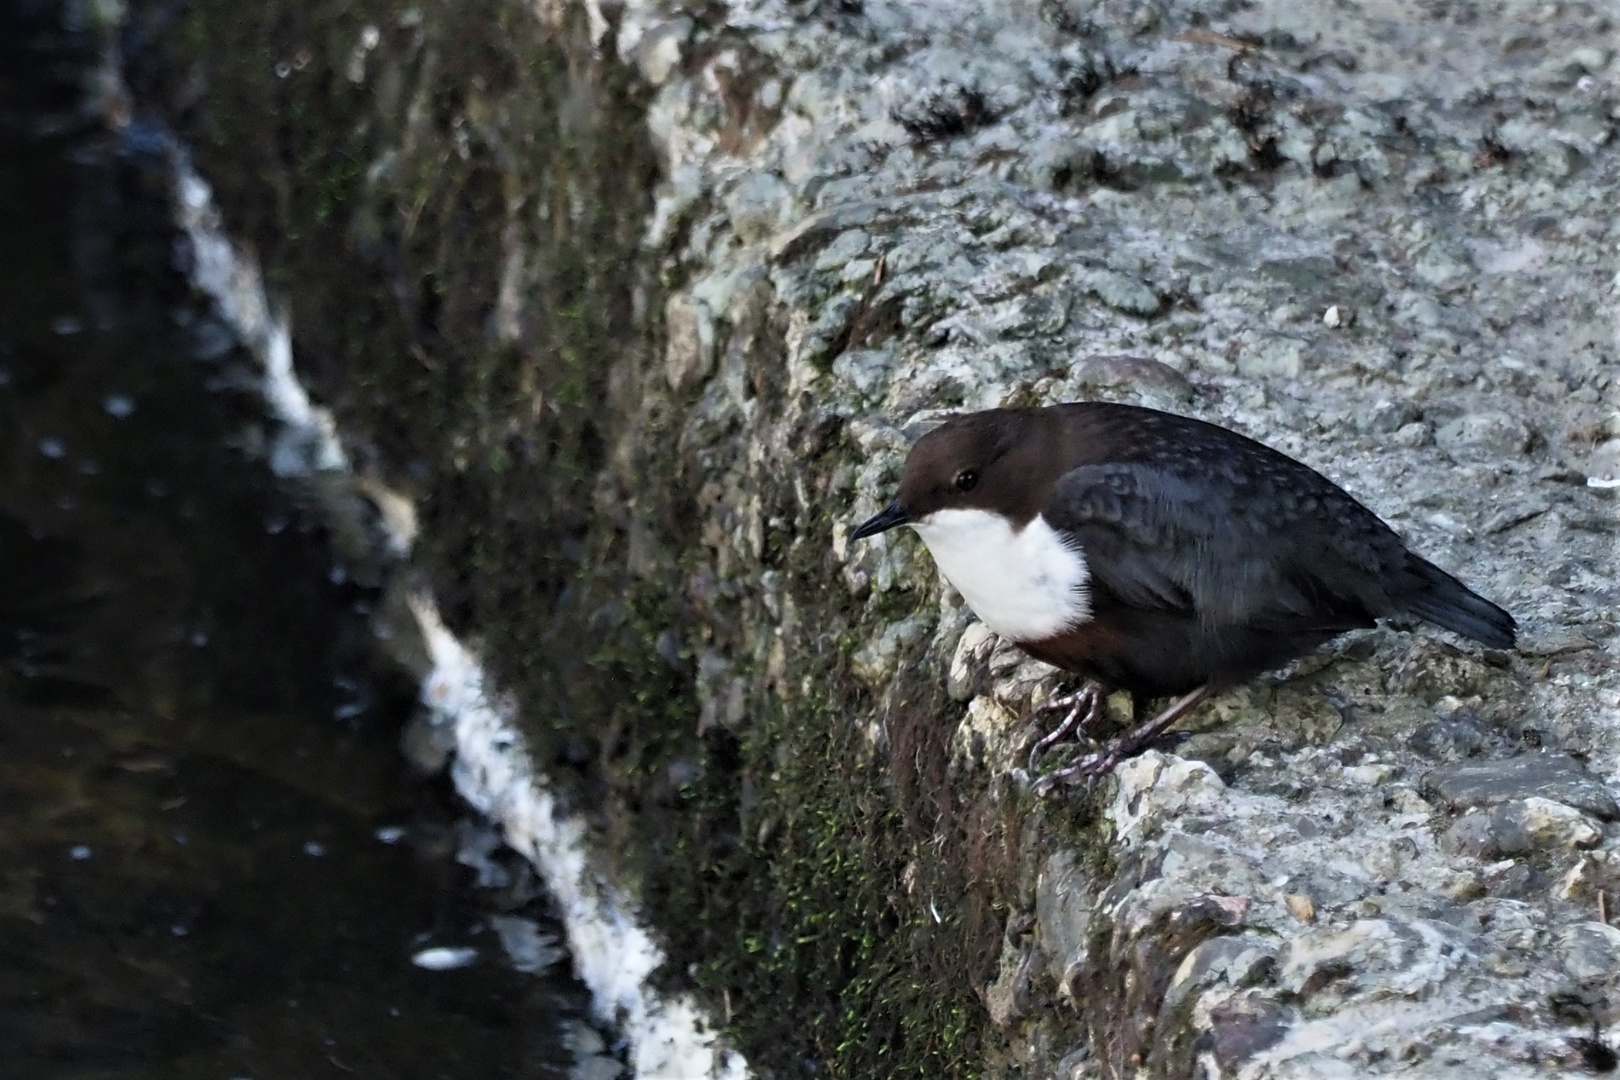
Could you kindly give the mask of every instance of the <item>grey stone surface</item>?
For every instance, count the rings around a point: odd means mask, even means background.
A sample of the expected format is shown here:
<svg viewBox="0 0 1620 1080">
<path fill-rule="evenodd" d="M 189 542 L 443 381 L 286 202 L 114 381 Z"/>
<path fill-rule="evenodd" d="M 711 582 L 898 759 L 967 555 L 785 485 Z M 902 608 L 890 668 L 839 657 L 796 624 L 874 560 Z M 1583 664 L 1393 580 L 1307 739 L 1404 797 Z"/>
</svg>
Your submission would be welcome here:
<svg viewBox="0 0 1620 1080">
<path fill-rule="evenodd" d="M 1493 743 L 1493 734 L 1477 716 L 1465 710 L 1459 710 L 1456 714 L 1423 724 L 1414 731 L 1407 741 L 1409 748 L 1425 756 L 1443 761 L 1454 761 L 1474 756 Z"/>
<path fill-rule="evenodd" d="M 1494 860 L 1500 856 L 1501 851 L 1492 816 L 1486 813 L 1476 811 L 1463 814 L 1454 821 L 1441 836 L 1440 842 L 1443 850 L 1456 855 L 1464 855 L 1483 860 Z"/>
<path fill-rule="evenodd" d="M 1118 770 L 1099 833 L 1106 858 L 1038 829 L 1032 953 L 1008 950 L 985 999 L 1014 1059 L 1038 1075 L 1284 1077 L 1549 1075 L 1576 1062 L 1569 1039 L 1616 1019 L 1605 1007 L 1576 1023 L 1549 1005 L 1575 981 L 1620 995 L 1605 912 L 1614 783 L 1620 770 L 1617 502 L 1605 482 L 1620 469 L 1615 301 L 1620 84 L 1608 46 L 1615 15 L 1593 4 L 1358 5 L 1162 3 L 936 5 L 868 2 L 855 13 L 740 4 L 712 31 L 713 59 L 660 87 L 651 110 L 668 177 L 649 242 L 687 237 L 671 254 L 713 311 L 726 309 L 730 283 L 761 270 L 786 328 L 786 390 L 843 423 L 851 451 L 807 513 L 838 505 L 830 580 L 878 615 L 854 655 L 864 678 L 880 688 L 905 645 L 928 642 L 955 702 L 951 781 L 965 791 L 1018 768 L 1031 738 L 1027 711 L 1058 683 L 974 623 L 909 536 L 847 546 L 847 529 L 886 500 L 909 438 L 942 409 L 1100 397 L 1192 412 L 1260 437 L 1339 480 L 1429 555 L 1520 616 L 1527 649 L 1493 656 L 1435 635 L 1359 634 L 1291 673 L 1228 693 L 1202 709 L 1182 758 L 1152 753 Z M 716 76 L 742 41 L 783 97 L 743 151 L 720 139 Z M 747 416 L 754 405 L 720 372 L 705 386 L 692 423 Z M 634 15 L 619 33 L 621 51 L 658 19 Z"/>
<path fill-rule="evenodd" d="M 1605 821 L 1620 819 L 1620 808 L 1607 788 L 1567 755 L 1556 753 L 1528 753 L 1511 759 L 1443 766 L 1425 774 L 1421 789 L 1454 809 L 1489 807 L 1512 800 L 1539 797 L 1563 803 Z"/>
<path fill-rule="evenodd" d="M 1527 855 L 1539 850 L 1584 849 L 1595 847 L 1602 841 L 1603 831 L 1578 810 L 1562 803 L 1539 797 L 1533 797 L 1502 803 L 1491 816 L 1497 852 L 1506 856 Z"/>
</svg>

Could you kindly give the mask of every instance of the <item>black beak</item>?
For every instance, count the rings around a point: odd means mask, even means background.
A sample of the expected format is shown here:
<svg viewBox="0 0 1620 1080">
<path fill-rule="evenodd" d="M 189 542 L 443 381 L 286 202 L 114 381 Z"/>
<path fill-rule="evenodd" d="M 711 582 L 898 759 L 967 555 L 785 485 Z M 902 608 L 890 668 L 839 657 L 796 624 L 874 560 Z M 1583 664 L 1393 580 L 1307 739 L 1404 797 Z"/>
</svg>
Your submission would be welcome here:
<svg viewBox="0 0 1620 1080">
<path fill-rule="evenodd" d="M 856 528 L 850 535 L 850 540 L 857 540 L 872 536 L 908 523 L 910 519 L 909 511 L 896 499 L 879 513 Z"/>
</svg>

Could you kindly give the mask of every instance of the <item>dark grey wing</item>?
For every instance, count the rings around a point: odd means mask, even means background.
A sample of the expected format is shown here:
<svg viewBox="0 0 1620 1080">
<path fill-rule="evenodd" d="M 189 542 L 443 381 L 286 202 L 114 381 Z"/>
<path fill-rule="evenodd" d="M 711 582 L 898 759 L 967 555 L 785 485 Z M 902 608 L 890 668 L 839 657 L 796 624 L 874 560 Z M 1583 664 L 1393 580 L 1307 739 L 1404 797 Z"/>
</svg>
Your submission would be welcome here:
<svg viewBox="0 0 1620 1080">
<path fill-rule="evenodd" d="M 1080 545 L 1091 571 L 1094 596 L 1130 607 L 1182 613 L 1207 625 L 1225 624 L 1277 631 L 1349 629 L 1368 625 L 1391 606 L 1382 579 L 1405 562 L 1406 552 L 1398 537 L 1350 497 L 1319 478 L 1305 493 L 1260 477 L 1244 481 L 1212 470 L 1189 476 L 1186 470 L 1159 461 L 1082 466 L 1060 478 L 1043 513 L 1048 523 Z"/>
</svg>

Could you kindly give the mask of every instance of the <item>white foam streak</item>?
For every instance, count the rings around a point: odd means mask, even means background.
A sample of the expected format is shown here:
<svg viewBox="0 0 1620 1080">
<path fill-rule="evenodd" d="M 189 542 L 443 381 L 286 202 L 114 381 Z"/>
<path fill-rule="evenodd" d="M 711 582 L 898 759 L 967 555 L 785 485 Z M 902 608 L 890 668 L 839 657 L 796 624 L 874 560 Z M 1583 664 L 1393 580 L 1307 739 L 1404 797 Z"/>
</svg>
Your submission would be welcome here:
<svg viewBox="0 0 1620 1080">
<path fill-rule="evenodd" d="M 240 256 L 225 233 L 208 184 L 182 159 L 175 163 L 179 224 L 191 244 L 193 284 L 213 299 L 238 336 L 262 365 L 262 390 L 273 415 L 284 424 L 270 452 L 271 469 L 279 476 L 304 476 L 315 472 L 342 470 L 348 465 L 330 410 L 314 405 L 294 371 L 288 321 L 273 309 L 256 262 Z"/>
<path fill-rule="evenodd" d="M 748 1073 L 743 1057 L 724 1048 L 689 995 L 660 995 L 646 979 L 663 962 L 663 954 L 635 916 L 632 900 L 593 871 L 583 823 L 564 814 L 546 777 L 536 772 L 510 703 L 500 703 L 475 657 L 445 628 L 430 597 L 417 594 L 409 604 L 432 656 L 432 671 L 423 683 L 423 698 L 442 723 L 453 726 L 456 751 L 451 773 L 460 795 L 502 828 L 507 843 L 533 863 L 554 899 L 566 931 L 577 974 L 591 992 L 596 1016 L 625 1034 L 634 1075 L 651 1080 L 745 1080 Z M 208 186 L 177 151 L 174 164 L 179 223 L 192 244 L 192 282 L 215 301 L 222 315 L 261 364 L 263 391 L 271 412 L 284 426 L 271 451 L 270 467 L 281 476 L 305 476 L 348 468 L 331 412 L 313 403 L 295 373 L 289 324 L 268 298 L 257 264 L 237 250 L 225 234 Z M 375 482 L 352 481 L 378 504 L 390 547 L 399 556 L 408 552 L 415 533 L 415 511 L 402 496 L 388 492 L 381 500 Z"/>
<path fill-rule="evenodd" d="M 532 767 L 532 756 L 512 721 L 513 707 L 492 701 L 485 689 L 487 679 L 475 658 L 447 631 L 431 603 L 419 595 L 410 602 L 435 666 L 424 687 L 424 701 L 447 723 L 454 723 L 457 753 L 451 772 L 459 792 L 468 802 L 503 827 L 507 843 L 535 863 L 562 914 L 579 977 L 592 989 L 599 1018 L 616 1023 L 633 1038 L 632 1065 L 640 1077 L 743 1079 L 747 1074 L 742 1058 L 719 1047 L 693 1002 L 683 997 L 660 1000 L 648 990 L 646 980 L 664 960 L 661 951 L 632 915 L 628 898 L 590 872 L 583 825 L 561 813 L 551 787 Z"/>
</svg>

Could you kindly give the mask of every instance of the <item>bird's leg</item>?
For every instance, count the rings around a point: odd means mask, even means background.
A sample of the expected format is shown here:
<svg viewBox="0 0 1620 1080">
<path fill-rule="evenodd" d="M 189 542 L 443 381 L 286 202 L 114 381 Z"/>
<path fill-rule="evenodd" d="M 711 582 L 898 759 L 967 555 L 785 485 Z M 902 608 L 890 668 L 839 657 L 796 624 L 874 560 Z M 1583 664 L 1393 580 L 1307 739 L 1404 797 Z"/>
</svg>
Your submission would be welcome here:
<svg viewBox="0 0 1620 1080">
<path fill-rule="evenodd" d="M 1168 728 L 1207 698 L 1214 691 L 1212 686 L 1205 684 L 1179 699 L 1150 721 L 1140 725 L 1117 740 L 1105 750 L 1090 754 L 1073 764 L 1057 770 L 1039 779 L 1034 786 L 1035 794 L 1043 794 L 1059 783 L 1072 783 L 1084 778 L 1100 776 L 1110 771 L 1119 763 L 1142 752 Z"/>
<path fill-rule="evenodd" d="M 1104 714 L 1106 697 L 1100 684 L 1093 680 L 1087 682 L 1078 692 L 1054 698 L 1038 708 L 1038 713 L 1068 709 L 1067 714 L 1059 725 L 1042 737 L 1030 751 L 1029 770 L 1033 775 L 1039 762 L 1053 746 L 1067 736 L 1077 734 L 1101 719 Z"/>
</svg>

